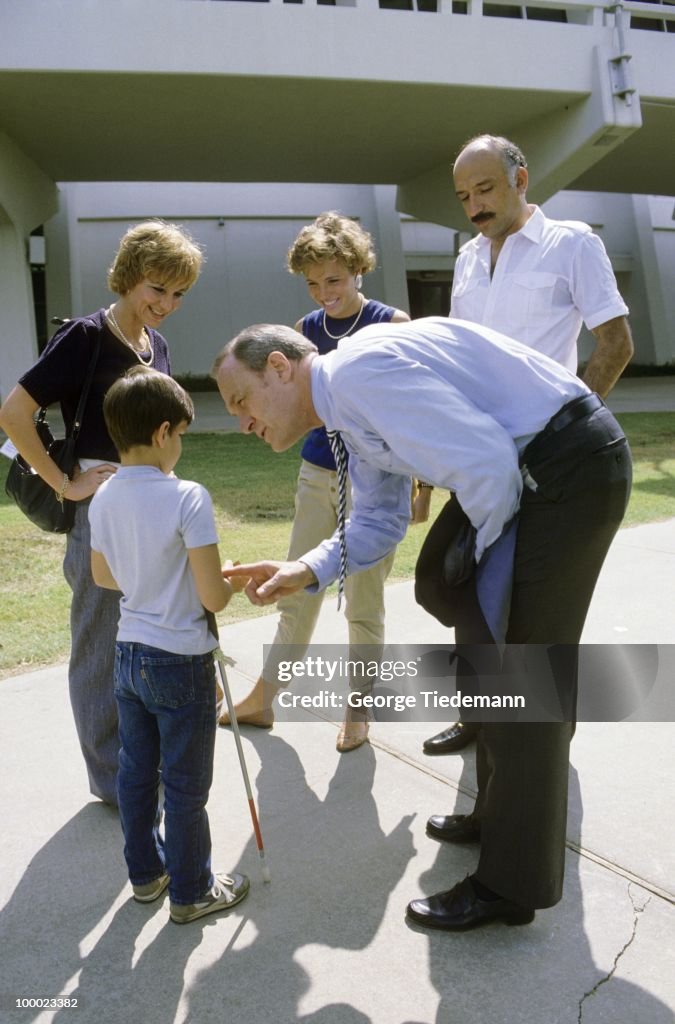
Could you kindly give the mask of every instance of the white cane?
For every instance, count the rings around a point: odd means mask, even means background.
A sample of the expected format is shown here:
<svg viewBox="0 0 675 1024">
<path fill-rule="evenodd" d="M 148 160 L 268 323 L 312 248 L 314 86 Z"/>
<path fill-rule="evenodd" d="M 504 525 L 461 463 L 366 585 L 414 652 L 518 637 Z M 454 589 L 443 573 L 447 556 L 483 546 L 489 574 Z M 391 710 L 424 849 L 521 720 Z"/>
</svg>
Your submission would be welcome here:
<svg viewBox="0 0 675 1024">
<path fill-rule="evenodd" d="M 266 861 L 261 831 L 243 751 L 239 729 L 226 672 L 226 665 L 234 663 L 226 657 L 219 646 L 214 652 L 224 693 L 245 787 L 256 843 L 261 861 L 261 870 L 263 881 L 267 883 L 271 882 L 271 876 Z"/>
</svg>

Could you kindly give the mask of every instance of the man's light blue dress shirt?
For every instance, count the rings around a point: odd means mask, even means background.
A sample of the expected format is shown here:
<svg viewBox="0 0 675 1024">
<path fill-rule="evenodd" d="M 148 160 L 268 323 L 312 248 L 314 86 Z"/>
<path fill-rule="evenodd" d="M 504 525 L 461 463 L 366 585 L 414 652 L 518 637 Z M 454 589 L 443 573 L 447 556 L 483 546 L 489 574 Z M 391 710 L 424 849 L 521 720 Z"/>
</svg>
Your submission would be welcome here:
<svg viewBox="0 0 675 1024">
<path fill-rule="evenodd" d="M 403 537 L 410 521 L 410 478 L 414 476 L 454 492 L 477 531 L 476 559 L 497 539 L 518 508 L 522 485 L 518 454 L 564 404 L 589 391 L 579 379 L 551 359 L 495 331 L 464 321 L 435 317 L 403 323 L 370 325 L 340 343 L 334 352 L 314 358 L 311 373 L 312 398 L 317 414 L 329 429 L 339 430 L 349 451 L 353 508 L 346 528 L 350 573 L 370 567 L 388 553 Z M 316 575 L 320 591 L 338 576 L 339 545 L 335 535 L 301 557 Z"/>
</svg>

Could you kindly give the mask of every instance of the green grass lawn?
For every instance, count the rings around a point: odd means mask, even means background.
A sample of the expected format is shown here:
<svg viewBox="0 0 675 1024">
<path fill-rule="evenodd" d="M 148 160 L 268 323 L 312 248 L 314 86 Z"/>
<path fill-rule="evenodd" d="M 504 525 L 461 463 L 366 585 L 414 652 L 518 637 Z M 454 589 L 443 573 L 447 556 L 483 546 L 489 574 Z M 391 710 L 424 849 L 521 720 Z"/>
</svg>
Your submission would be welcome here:
<svg viewBox="0 0 675 1024">
<path fill-rule="evenodd" d="M 295 483 L 299 462 L 299 445 L 284 454 L 275 454 L 255 438 L 234 434 L 187 434 L 178 471 L 183 477 L 199 480 L 211 491 L 216 509 L 222 557 L 248 561 L 264 558 L 284 559 L 292 520 Z M 9 463 L 4 460 L 0 470 L 0 597 L 3 605 L 0 621 L 0 677 L 68 657 L 69 590 L 60 571 L 66 538 L 44 534 L 28 522 L 4 494 L 4 481 Z M 618 417 L 630 440 L 634 459 L 634 487 L 624 526 L 628 526 L 675 517 L 675 413 L 629 413 Z M 411 528 L 399 547 L 390 581 L 410 578 L 428 526 Z M 219 617 L 221 624 L 276 610 L 255 608 L 240 594 Z M 447 498 L 447 492 L 435 490 L 432 501 L 432 519 Z"/>
</svg>

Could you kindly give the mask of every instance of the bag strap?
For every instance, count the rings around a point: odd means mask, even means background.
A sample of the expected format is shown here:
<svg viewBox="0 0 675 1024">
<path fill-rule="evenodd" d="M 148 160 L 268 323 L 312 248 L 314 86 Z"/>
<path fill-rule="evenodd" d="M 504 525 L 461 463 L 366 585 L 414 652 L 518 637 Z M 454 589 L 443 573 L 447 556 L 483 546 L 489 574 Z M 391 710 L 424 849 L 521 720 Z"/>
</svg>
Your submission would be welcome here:
<svg viewBox="0 0 675 1024">
<path fill-rule="evenodd" d="M 219 632 L 215 613 L 204 608 L 206 617 L 208 630 L 214 638 L 217 644 L 219 644 Z"/>
<path fill-rule="evenodd" d="M 101 330 L 94 320 L 89 319 L 84 322 L 96 329 L 96 338 L 94 350 L 87 368 L 87 372 L 75 415 L 72 428 L 66 436 L 76 441 L 80 431 L 85 408 L 92 382 L 101 347 Z M 40 408 L 36 422 L 36 427 L 45 423 L 48 409 L 47 405 Z M 70 321 L 65 320 L 60 326 L 66 326 Z"/>
<path fill-rule="evenodd" d="M 100 351 L 101 343 L 101 332 L 97 330 L 97 335 L 93 354 L 90 360 L 83 388 L 76 411 L 71 431 L 69 436 L 76 440 L 80 431 L 85 408 L 87 401 Z"/>
</svg>

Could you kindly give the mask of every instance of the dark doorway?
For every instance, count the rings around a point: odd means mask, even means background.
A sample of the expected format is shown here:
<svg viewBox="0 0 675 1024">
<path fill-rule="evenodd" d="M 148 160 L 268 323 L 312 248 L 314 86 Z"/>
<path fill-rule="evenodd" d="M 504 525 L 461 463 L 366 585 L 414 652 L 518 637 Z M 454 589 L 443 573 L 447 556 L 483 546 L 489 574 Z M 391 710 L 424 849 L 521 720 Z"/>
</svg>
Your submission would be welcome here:
<svg viewBox="0 0 675 1024">
<path fill-rule="evenodd" d="M 38 349 L 38 353 L 42 353 L 49 336 L 47 321 L 45 261 L 44 248 L 44 232 L 42 226 L 31 233 L 31 237 L 29 253 L 36 330 Z"/>
<path fill-rule="evenodd" d="M 452 273 L 445 271 L 412 271 L 407 273 L 407 280 L 410 314 L 413 319 L 430 316 L 447 316 L 449 312 L 452 281 Z"/>
</svg>

